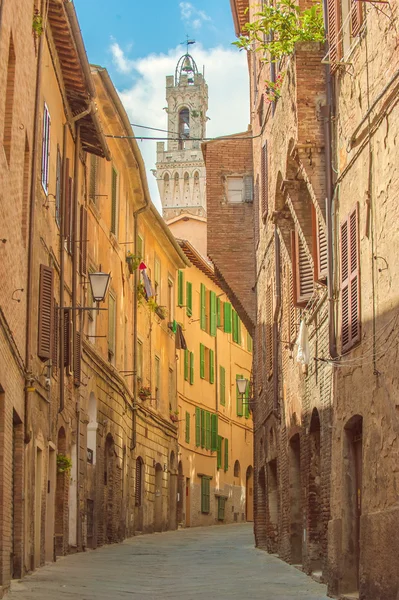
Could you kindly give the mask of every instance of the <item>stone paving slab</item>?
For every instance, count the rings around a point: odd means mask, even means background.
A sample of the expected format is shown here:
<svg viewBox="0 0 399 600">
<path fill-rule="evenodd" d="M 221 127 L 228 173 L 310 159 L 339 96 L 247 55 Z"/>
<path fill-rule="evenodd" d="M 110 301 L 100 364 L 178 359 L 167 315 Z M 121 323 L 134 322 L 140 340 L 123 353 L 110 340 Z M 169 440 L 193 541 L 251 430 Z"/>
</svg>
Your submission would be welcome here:
<svg viewBox="0 0 399 600">
<path fill-rule="evenodd" d="M 248 599 L 255 600 L 327 600 L 326 588 L 276 557 L 254 548 L 252 527 L 249 523 L 189 529 L 135 537 L 118 544 L 62 558 L 55 563 L 46 566 L 20 581 L 14 581 L 7 600 L 169 600 L 197 600 L 207 598 L 222 600 Z"/>
</svg>

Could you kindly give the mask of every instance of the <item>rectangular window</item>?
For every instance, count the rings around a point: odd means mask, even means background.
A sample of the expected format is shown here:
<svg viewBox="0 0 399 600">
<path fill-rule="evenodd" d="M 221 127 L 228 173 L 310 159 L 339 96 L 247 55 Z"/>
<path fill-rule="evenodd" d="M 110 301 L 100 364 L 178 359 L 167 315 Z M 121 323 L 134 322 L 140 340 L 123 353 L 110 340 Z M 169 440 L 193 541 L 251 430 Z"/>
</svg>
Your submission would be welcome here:
<svg viewBox="0 0 399 600">
<path fill-rule="evenodd" d="M 248 331 L 247 333 L 247 348 L 248 352 L 253 352 L 253 342 L 252 338 L 249 333 Z"/>
<path fill-rule="evenodd" d="M 112 167 L 112 185 L 111 208 L 111 232 L 115 235 L 117 235 L 117 219 L 118 213 L 117 215 L 118 207 L 118 175 L 116 170 Z"/>
<path fill-rule="evenodd" d="M 172 279 L 168 277 L 168 310 L 169 320 L 171 323 L 174 319 L 174 284 Z"/>
<path fill-rule="evenodd" d="M 160 357 L 156 356 L 155 357 L 155 396 L 156 408 L 159 408 L 160 402 L 160 396 L 161 376 L 160 361 Z"/>
<path fill-rule="evenodd" d="M 213 384 L 214 382 L 214 368 L 215 364 L 214 355 L 214 351 L 206 347 L 202 344 L 200 344 L 200 377 L 208 381 Z"/>
<path fill-rule="evenodd" d="M 143 377 L 143 344 L 141 340 L 137 340 L 137 380 L 142 383 Z"/>
<path fill-rule="evenodd" d="M 294 294 L 296 307 L 305 307 L 311 298 L 314 290 L 314 280 L 313 269 L 308 256 L 305 245 L 296 228 L 292 233 L 291 240 L 292 258 L 294 281 Z"/>
<path fill-rule="evenodd" d="M 326 283 L 328 265 L 327 248 L 327 241 L 325 227 L 320 216 L 317 213 L 313 203 L 312 206 L 312 221 L 313 243 L 313 255 L 315 280 L 321 283 Z"/>
<path fill-rule="evenodd" d="M 187 381 L 189 381 L 189 361 L 190 353 L 188 349 L 185 349 L 184 352 L 184 379 Z"/>
<path fill-rule="evenodd" d="M 226 302 L 224 304 L 224 332 L 229 333 L 233 332 L 232 331 L 232 307 L 230 303 Z"/>
<path fill-rule="evenodd" d="M 211 415 L 209 411 L 205 411 L 205 428 L 206 432 L 205 437 L 205 448 L 206 450 L 210 450 L 211 446 Z"/>
<path fill-rule="evenodd" d="M 140 259 L 144 259 L 144 238 L 139 234 L 137 235 L 136 244 L 136 254 Z"/>
<path fill-rule="evenodd" d="M 214 373 L 214 351 L 211 349 L 209 349 L 209 381 L 212 385 L 214 382 L 214 378 L 215 380 Z"/>
<path fill-rule="evenodd" d="M 223 315 L 223 307 L 221 299 L 218 296 L 217 298 L 217 327 L 219 328 L 223 328 L 223 320 L 224 322 Z"/>
<path fill-rule="evenodd" d="M 211 336 L 216 336 L 217 327 L 216 300 L 216 293 L 210 290 L 209 299 L 210 322 L 209 332 Z"/>
<path fill-rule="evenodd" d="M 39 295 L 39 310 L 38 333 L 38 348 L 37 355 L 43 360 L 51 359 L 52 354 L 52 347 L 53 337 L 52 330 L 54 323 L 54 273 L 53 269 L 41 263 L 40 268 Z"/>
<path fill-rule="evenodd" d="M 360 306 L 360 283 L 359 250 L 358 213 L 358 204 L 341 225 L 341 335 L 342 351 L 344 352 L 348 350 L 361 339 Z"/>
<path fill-rule="evenodd" d="M 46 194 L 48 194 L 49 173 L 50 151 L 50 131 L 51 121 L 49 112 L 48 108 L 46 104 L 44 104 L 43 121 L 43 127 L 42 150 L 42 161 L 41 180 L 42 186 Z"/>
<path fill-rule="evenodd" d="M 190 443 L 190 414 L 187 410 L 186 412 L 185 423 L 186 427 L 185 432 L 185 439 L 186 443 Z"/>
<path fill-rule="evenodd" d="M 217 440 L 217 468 L 218 470 L 221 469 L 222 465 L 222 445 L 223 439 L 222 437 L 218 435 Z"/>
<path fill-rule="evenodd" d="M 116 339 L 116 299 L 113 294 L 109 293 L 108 298 L 108 360 L 114 364 L 115 359 Z"/>
<path fill-rule="evenodd" d="M 206 330 L 206 290 L 205 285 L 201 283 L 200 290 L 200 327 L 202 330 Z"/>
<path fill-rule="evenodd" d="M 207 514 L 210 512 L 210 477 L 204 476 L 202 476 L 201 481 L 201 512 Z"/>
<path fill-rule="evenodd" d="M 13 118 L 13 109 L 15 85 L 16 58 L 12 35 L 10 35 L 8 59 L 6 87 L 5 92 L 5 109 L 4 118 L 3 141 L 3 145 L 8 165 L 10 165 L 13 126 L 12 122 Z M 47 194 L 47 184 L 45 190 Z"/>
<path fill-rule="evenodd" d="M 56 182 L 55 205 L 55 219 L 58 226 L 60 226 L 60 214 L 61 200 L 62 178 L 62 161 L 60 151 L 58 146 L 57 148 L 57 152 L 56 175 Z"/>
<path fill-rule="evenodd" d="M 232 313 L 232 329 L 233 341 L 238 344 L 241 345 L 241 321 L 237 313 L 233 310 Z"/>
<path fill-rule="evenodd" d="M 226 401 L 226 397 L 225 376 L 225 368 L 221 366 L 220 367 L 219 371 L 220 391 L 220 404 L 225 407 Z"/>
<path fill-rule="evenodd" d="M 192 352 L 190 352 L 190 384 L 193 385 L 194 383 L 194 353 Z"/>
<path fill-rule="evenodd" d="M 236 412 L 237 416 L 243 416 L 243 398 L 241 394 L 239 393 L 237 383 L 236 385 Z M 243 379 L 243 375 L 241 374 L 237 374 L 236 376 L 236 380 L 239 379 Z"/>
<path fill-rule="evenodd" d="M 211 417 L 211 451 L 217 451 L 218 429 L 218 415 L 216 414 L 212 414 Z"/>
<path fill-rule="evenodd" d="M 89 185 L 89 197 L 92 202 L 97 205 L 97 178 L 98 164 L 99 160 L 97 156 L 91 154 L 90 162 Z"/>
<path fill-rule="evenodd" d="M 181 307 L 184 305 L 184 275 L 183 271 L 179 270 L 178 273 L 178 306 Z"/>
<path fill-rule="evenodd" d="M 186 282 L 186 313 L 188 317 L 192 317 L 192 283 L 190 282 Z"/>
<path fill-rule="evenodd" d="M 201 446 L 201 412 L 200 408 L 196 407 L 195 410 L 195 443 L 197 447 Z"/>
<path fill-rule="evenodd" d="M 224 442 L 224 471 L 227 472 L 229 467 L 229 448 L 228 439 L 225 439 Z"/>
<path fill-rule="evenodd" d="M 268 284 L 266 291 L 266 312 L 265 335 L 265 360 L 266 374 L 268 378 L 272 376 L 273 370 L 273 295 L 272 284 Z"/>
<path fill-rule="evenodd" d="M 154 288 L 157 303 L 159 304 L 161 301 L 161 265 L 160 261 L 156 256 L 154 263 Z"/>
<path fill-rule="evenodd" d="M 226 498 L 221 496 L 219 496 L 218 499 L 218 520 L 220 521 L 224 521 L 225 517 L 225 508 Z"/>
<path fill-rule="evenodd" d="M 169 368 L 169 406 L 170 410 L 175 410 L 176 406 L 176 400 L 175 383 L 174 372 L 172 368 Z"/>
<path fill-rule="evenodd" d="M 227 177 L 227 199 L 229 203 L 242 203 L 244 194 L 244 182 L 243 177 Z"/>
<path fill-rule="evenodd" d="M 200 344 L 200 378 L 205 379 L 205 346 L 202 344 Z"/>
</svg>

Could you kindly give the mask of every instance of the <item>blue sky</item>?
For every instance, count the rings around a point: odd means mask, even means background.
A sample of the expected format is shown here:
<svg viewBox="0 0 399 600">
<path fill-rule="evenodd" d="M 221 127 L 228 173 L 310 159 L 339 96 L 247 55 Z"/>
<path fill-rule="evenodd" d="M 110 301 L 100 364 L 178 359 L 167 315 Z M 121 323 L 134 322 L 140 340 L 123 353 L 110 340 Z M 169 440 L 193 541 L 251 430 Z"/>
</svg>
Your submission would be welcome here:
<svg viewBox="0 0 399 600">
<path fill-rule="evenodd" d="M 205 77 L 209 87 L 208 136 L 217 136 L 246 130 L 249 122 L 249 101 L 247 63 L 245 53 L 239 51 L 230 44 L 235 38 L 229 0 L 155 0 L 148 2 L 136 0 L 74 0 L 88 56 L 90 62 L 107 68 L 115 85 L 119 92 L 132 122 L 162 128 L 166 128 L 165 99 L 165 76 L 173 74 L 178 59 L 185 51 L 185 45 L 180 45 L 188 35 L 198 42 L 190 47 L 190 52 L 194 57 L 200 70 L 205 66 Z M 151 171 L 155 166 L 156 156 L 155 141 L 138 142 L 146 165 L 151 196 L 159 209 L 160 207 L 156 181 Z M 146 130 L 135 130 L 145 135 L 151 134 Z"/>
</svg>

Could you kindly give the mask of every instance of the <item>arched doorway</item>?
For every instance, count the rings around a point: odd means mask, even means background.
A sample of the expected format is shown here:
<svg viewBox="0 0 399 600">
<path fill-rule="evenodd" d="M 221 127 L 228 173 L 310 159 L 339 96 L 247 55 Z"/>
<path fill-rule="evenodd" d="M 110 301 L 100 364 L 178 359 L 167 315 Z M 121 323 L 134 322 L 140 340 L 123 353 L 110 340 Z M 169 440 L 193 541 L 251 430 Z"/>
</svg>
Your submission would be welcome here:
<svg viewBox="0 0 399 600">
<path fill-rule="evenodd" d="M 309 464 L 308 506 L 308 550 L 310 570 L 313 572 L 322 570 L 322 521 L 321 517 L 322 513 L 321 498 L 321 472 L 320 431 L 320 421 L 319 414 L 316 408 L 312 412 L 309 434 L 310 457 Z"/>
<path fill-rule="evenodd" d="M 240 468 L 240 464 L 238 460 L 236 460 L 234 464 L 234 477 L 240 479 L 241 470 Z M 238 483 L 240 483 L 239 481 Z"/>
<path fill-rule="evenodd" d="M 144 463 L 143 458 L 139 456 L 136 460 L 135 467 L 135 531 L 143 531 L 143 508 L 144 486 Z"/>
<path fill-rule="evenodd" d="M 169 529 L 173 530 L 177 528 L 177 481 L 176 464 L 176 460 L 174 451 L 172 451 L 170 455 L 169 482 Z"/>
<path fill-rule="evenodd" d="M 115 520 L 114 516 L 115 514 L 116 504 L 114 503 L 115 479 L 115 456 L 114 441 L 112 436 L 109 432 L 105 440 L 104 454 L 104 535 L 104 543 L 111 543 L 116 541 Z"/>
<path fill-rule="evenodd" d="M 343 465 L 344 478 L 343 482 L 344 494 L 343 506 L 344 510 L 343 529 L 343 555 L 344 573 L 341 592 L 353 592 L 359 589 L 360 545 L 360 522 L 362 510 L 362 474 L 363 452 L 363 418 L 359 415 L 355 415 L 345 425 Z"/>
<path fill-rule="evenodd" d="M 57 464 L 56 485 L 55 512 L 55 524 L 54 528 L 55 534 L 55 547 L 57 556 L 66 555 L 68 534 L 68 507 L 69 485 L 68 486 L 69 475 L 68 471 L 63 469 Z M 61 427 L 58 433 L 57 444 L 57 463 L 61 461 L 58 460 L 67 454 L 67 450 L 65 429 Z"/>
<path fill-rule="evenodd" d="M 289 466 L 290 488 L 290 534 L 291 564 L 301 564 L 302 560 L 302 533 L 303 529 L 302 516 L 302 498 L 301 481 L 300 458 L 300 439 L 299 434 L 295 434 L 290 440 L 289 449 Z"/>
<path fill-rule="evenodd" d="M 154 517 L 154 530 L 157 532 L 161 532 L 163 528 L 163 516 L 162 512 L 163 506 L 163 470 L 161 464 L 157 463 L 155 467 L 155 494 Z"/>
<path fill-rule="evenodd" d="M 246 493 L 245 497 L 246 507 L 246 521 L 253 522 L 253 469 L 251 465 L 247 467 L 246 476 Z"/>
<path fill-rule="evenodd" d="M 184 500 L 184 479 L 182 462 L 179 460 L 178 469 L 178 479 L 177 502 L 177 524 L 183 524 Z"/>
</svg>

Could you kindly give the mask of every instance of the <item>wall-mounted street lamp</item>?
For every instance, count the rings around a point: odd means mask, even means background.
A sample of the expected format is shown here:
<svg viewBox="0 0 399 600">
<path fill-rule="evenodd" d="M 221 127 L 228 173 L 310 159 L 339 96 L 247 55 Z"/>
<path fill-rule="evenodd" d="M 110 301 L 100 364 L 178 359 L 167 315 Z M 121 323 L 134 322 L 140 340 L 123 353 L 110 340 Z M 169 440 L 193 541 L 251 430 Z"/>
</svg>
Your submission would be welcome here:
<svg viewBox="0 0 399 600">
<path fill-rule="evenodd" d="M 236 378 L 236 384 L 237 390 L 241 397 L 242 403 L 244 405 L 249 405 L 250 411 L 254 399 L 252 395 L 252 386 L 247 378 Z"/>
<path fill-rule="evenodd" d="M 100 302 L 104 301 L 106 295 L 108 290 L 110 279 L 110 273 L 96 272 L 93 273 L 89 273 L 88 277 L 89 277 L 93 300 L 96 302 Z"/>
</svg>

